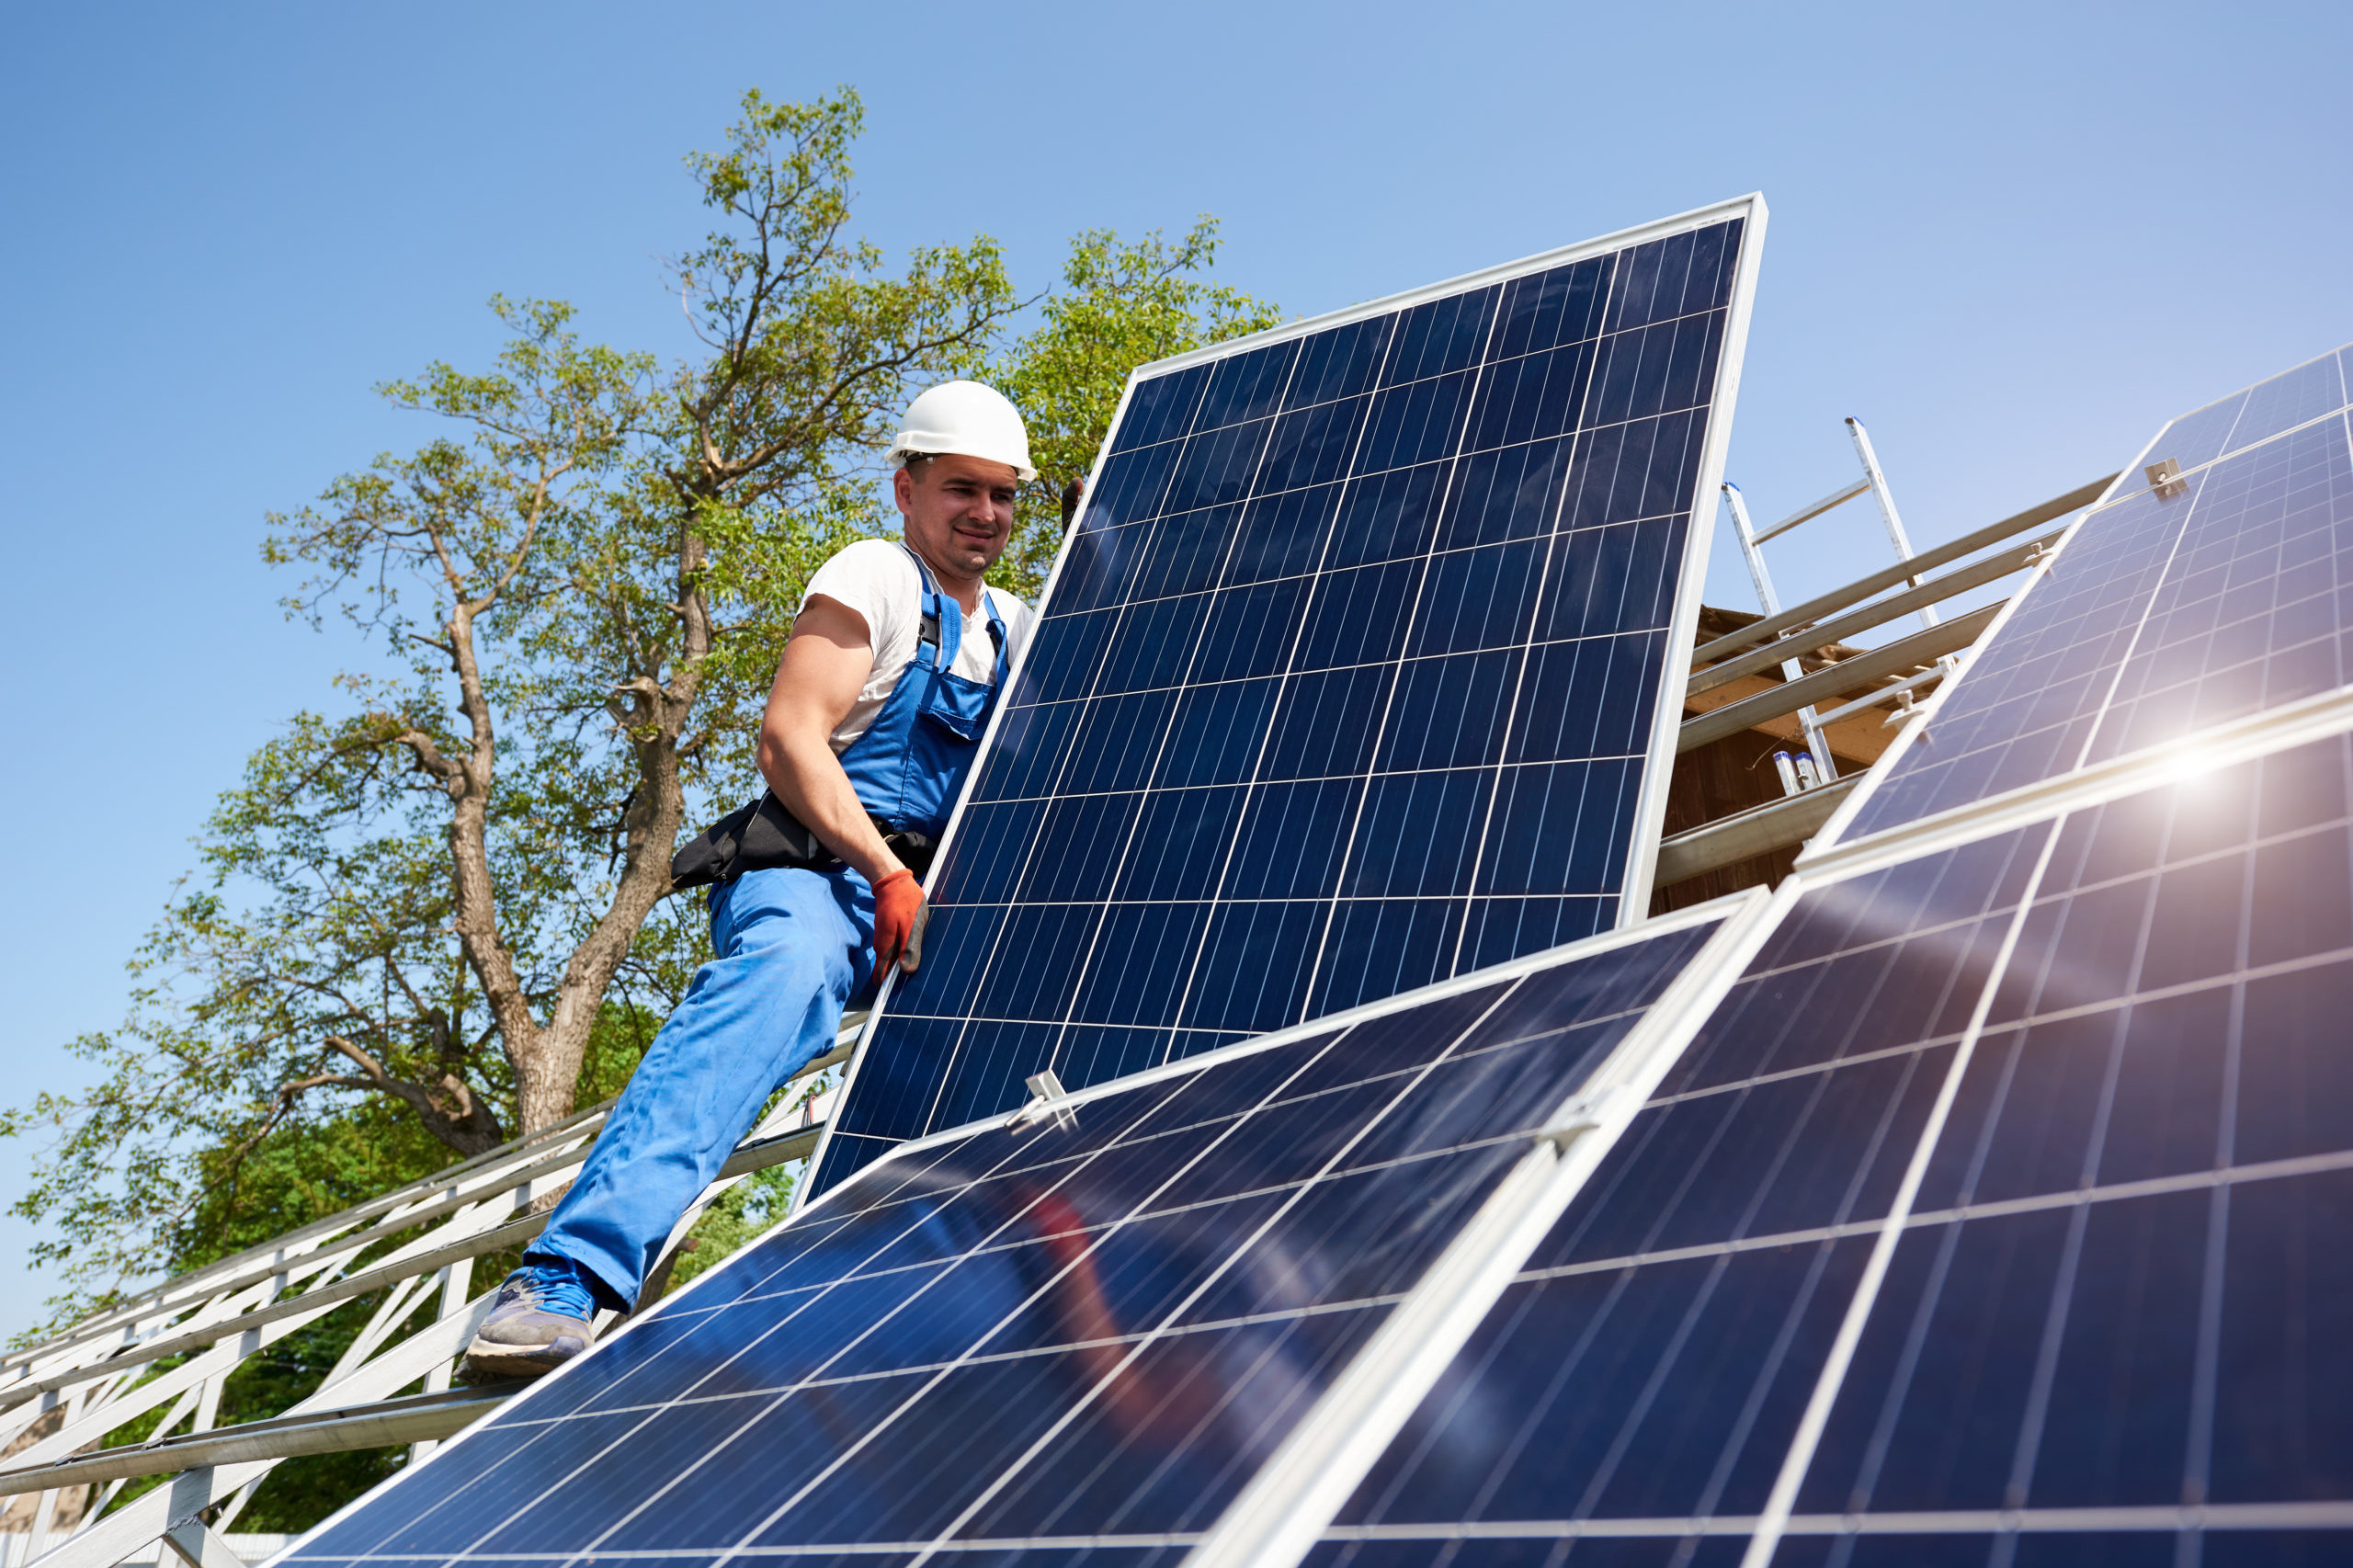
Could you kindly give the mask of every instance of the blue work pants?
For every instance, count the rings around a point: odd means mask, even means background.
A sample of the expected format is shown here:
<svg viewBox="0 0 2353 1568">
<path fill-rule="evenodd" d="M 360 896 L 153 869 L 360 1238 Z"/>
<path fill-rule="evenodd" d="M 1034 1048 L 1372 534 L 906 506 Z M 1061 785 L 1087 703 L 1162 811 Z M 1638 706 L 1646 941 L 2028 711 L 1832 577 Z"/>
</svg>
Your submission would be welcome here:
<svg viewBox="0 0 2353 1568">
<path fill-rule="evenodd" d="M 624 1309 L 632 1303 L 677 1219 L 711 1181 L 775 1091 L 801 1067 L 834 1046 L 844 1007 L 873 978 L 873 895 L 862 874 L 847 868 L 827 874 L 806 869 L 755 869 L 713 891 L 710 914 L 715 959 L 698 971 L 683 1002 L 660 1030 L 606 1122 L 582 1171 L 526 1256 L 532 1264 L 567 1258 L 594 1276 L 602 1305 Z"/>
</svg>

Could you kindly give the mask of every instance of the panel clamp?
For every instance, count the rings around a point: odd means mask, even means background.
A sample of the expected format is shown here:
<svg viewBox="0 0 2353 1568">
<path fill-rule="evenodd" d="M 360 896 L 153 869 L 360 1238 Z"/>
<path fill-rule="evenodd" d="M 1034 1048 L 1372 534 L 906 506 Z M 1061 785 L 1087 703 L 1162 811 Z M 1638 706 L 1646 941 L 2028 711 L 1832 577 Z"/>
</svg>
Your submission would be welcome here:
<svg viewBox="0 0 2353 1568">
<path fill-rule="evenodd" d="M 1621 1111 L 1629 1114 L 1640 1106 L 1629 1108 L 1626 1102 L 1635 1097 L 1630 1085 L 1620 1084 L 1607 1088 L 1586 1091 L 1574 1096 L 1553 1123 L 1532 1132 L 1531 1137 L 1552 1145 L 1561 1154 L 1566 1154 L 1574 1143 L 1586 1133 L 1620 1119 Z"/>
<path fill-rule="evenodd" d="M 2169 458 L 2145 467 L 2144 473 L 2155 495 L 2161 499 L 2169 499 L 2183 494 L 2187 488 L 2187 481 L 2179 477 L 2180 467 L 2177 460 Z"/>
<path fill-rule="evenodd" d="M 1059 1130 L 1074 1130 L 1077 1124 L 1076 1113 L 1065 1104 L 1070 1096 L 1051 1068 L 1027 1077 L 1026 1084 L 1034 1096 L 1006 1120 L 1004 1130 L 1013 1132 L 1025 1131 L 1050 1119 Z"/>
</svg>

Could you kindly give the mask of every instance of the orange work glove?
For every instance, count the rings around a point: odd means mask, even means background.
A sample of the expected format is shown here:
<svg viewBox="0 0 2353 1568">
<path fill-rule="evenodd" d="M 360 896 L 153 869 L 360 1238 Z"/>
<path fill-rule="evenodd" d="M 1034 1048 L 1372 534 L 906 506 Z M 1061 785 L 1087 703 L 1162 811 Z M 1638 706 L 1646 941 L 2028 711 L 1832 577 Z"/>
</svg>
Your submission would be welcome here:
<svg viewBox="0 0 2353 1568">
<path fill-rule="evenodd" d="M 896 961 L 904 972 L 914 973 L 919 966 L 924 928 L 928 917 L 927 904 L 912 871 L 903 867 L 874 885 L 875 910 L 874 944 L 878 970 Z"/>
</svg>

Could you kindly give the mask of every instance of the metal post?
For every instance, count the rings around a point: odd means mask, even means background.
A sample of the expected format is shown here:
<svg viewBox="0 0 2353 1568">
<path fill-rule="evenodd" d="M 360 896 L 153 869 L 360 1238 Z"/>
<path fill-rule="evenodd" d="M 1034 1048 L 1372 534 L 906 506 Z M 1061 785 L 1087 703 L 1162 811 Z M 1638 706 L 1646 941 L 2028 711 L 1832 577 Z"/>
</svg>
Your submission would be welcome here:
<svg viewBox="0 0 2353 1568">
<path fill-rule="evenodd" d="M 448 1318 L 464 1310 L 469 1299 L 472 1259 L 460 1259 L 444 1267 L 439 1276 L 440 1297 L 436 1320 Z M 431 1393 L 450 1388 L 455 1359 L 438 1364 L 426 1373 L 423 1382 L 424 1391 Z M 412 1463 L 421 1460 L 438 1445 L 436 1440 L 425 1440 L 412 1445 L 410 1458 Z"/>
<path fill-rule="evenodd" d="M 1741 549 L 1765 615 L 1778 614 L 1780 607 L 1739 488 L 1728 481 L 1722 484 Z M 1798 716 L 1808 748 L 1823 783 L 1839 778 L 1825 735 L 1816 720 L 1814 708 L 1810 704 L 1799 710 Z M 1802 663 L 1793 658 L 1782 662 L 1785 679 L 1793 682 L 1802 677 Z"/>
</svg>

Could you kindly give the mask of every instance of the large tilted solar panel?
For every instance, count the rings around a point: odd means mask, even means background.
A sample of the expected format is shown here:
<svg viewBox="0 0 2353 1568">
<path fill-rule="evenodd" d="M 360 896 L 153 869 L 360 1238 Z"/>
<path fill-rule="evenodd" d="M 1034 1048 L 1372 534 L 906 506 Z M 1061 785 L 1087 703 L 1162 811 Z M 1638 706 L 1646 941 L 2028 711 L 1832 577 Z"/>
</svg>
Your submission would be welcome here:
<svg viewBox="0 0 2353 1568">
<path fill-rule="evenodd" d="M 899 1141 L 1014 1107 L 1041 1068 L 1075 1088 L 1610 928 L 1646 890 L 1677 715 L 1659 695 L 1686 667 L 1703 548 L 1688 521 L 1720 457 L 1763 206 L 1752 199 L 1138 371 L 929 893 L 933 913 L 922 971 L 889 994 L 818 1160 L 817 1191 Z"/>
<path fill-rule="evenodd" d="M 2353 348 L 2324 357 L 2171 423 L 2118 484 L 2114 498 L 2087 515 L 2042 582 L 2032 586 L 1933 713 L 1926 738 L 1886 759 L 1887 776 L 1836 835 L 1847 841 L 2108 759 L 2170 744 L 2197 730 L 2353 684 L 2353 433 L 2347 425 Z M 2170 459 L 2183 470 L 2184 491 L 2167 497 L 2148 488 L 2142 468 Z"/>
<path fill-rule="evenodd" d="M 1163 1561 L 1195 1544 L 1515 1168 L 1579 1085 L 1643 1048 L 1629 1032 L 1702 950 L 1724 938 L 1722 908 L 1668 919 L 1056 1102 L 1025 1129 L 993 1121 L 882 1160 L 327 1525 L 278 1561 L 302 1565 L 655 1562 L 676 1568 L 734 1560 L 905 1562 L 915 1551 L 1040 1563 Z"/>
<path fill-rule="evenodd" d="M 1807 892 L 1792 907 L 1645 1109 L 1363 1482 L 1307 1561 L 1334 1568 L 1421 1564 L 1738 1562 L 1766 1518 L 1786 1565 L 2311 1563 L 2353 1559 L 2353 741 L 2341 735 Z"/>
</svg>

